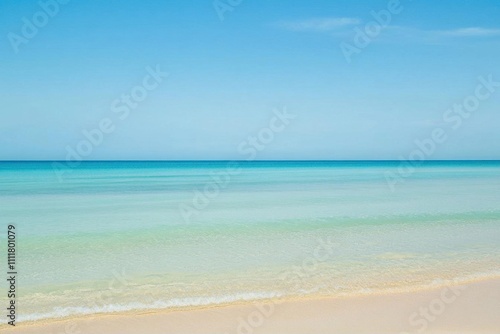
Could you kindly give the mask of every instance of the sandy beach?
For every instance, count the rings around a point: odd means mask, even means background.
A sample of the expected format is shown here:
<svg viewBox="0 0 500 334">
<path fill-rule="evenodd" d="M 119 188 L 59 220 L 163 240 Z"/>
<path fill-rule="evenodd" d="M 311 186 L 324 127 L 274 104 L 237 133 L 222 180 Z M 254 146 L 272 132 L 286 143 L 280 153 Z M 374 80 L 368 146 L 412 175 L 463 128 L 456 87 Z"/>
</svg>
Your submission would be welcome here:
<svg viewBox="0 0 500 334">
<path fill-rule="evenodd" d="M 258 304 L 244 304 L 188 310 L 170 311 L 162 311 L 151 313 L 138 313 L 114 314 L 49 321 L 42 323 L 20 324 L 14 329 L 2 327 L 3 333 L 63 334 L 106 334 L 146 333 L 150 334 L 163 333 L 308 333 L 476 333 L 500 333 L 500 318 L 497 313 L 500 308 L 500 277 L 461 285 L 440 287 L 435 289 L 411 292 L 337 298 L 322 298 L 284 301 L 279 303 L 265 302 Z"/>
</svg>

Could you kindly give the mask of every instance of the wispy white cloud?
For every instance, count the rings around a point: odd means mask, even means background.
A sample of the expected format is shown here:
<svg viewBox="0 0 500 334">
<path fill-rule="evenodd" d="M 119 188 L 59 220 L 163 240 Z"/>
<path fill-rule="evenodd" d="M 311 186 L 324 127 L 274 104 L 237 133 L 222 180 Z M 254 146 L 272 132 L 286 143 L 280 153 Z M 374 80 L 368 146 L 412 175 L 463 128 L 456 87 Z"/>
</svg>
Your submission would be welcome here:
<svg viewBox="0 0 500 334">
<path fill-rule="evenodd" d="M 496 38 L 500 37 L 500 29 L 492 28 L 472 27 L 474 28 L 460 28 L 445 30 L 429 30 L 418 28 L 405 26 L 391 25 L 384 28 L 384 30 L 373 40 L 376 41 L 388 43 L 392 42 L 397 43 L 421 43 L 435 45 L 443 45 L 451 43 L 458 43 L 461 41 L 466 41 L 470 43 L 474 40 L 478 40 L 482 38 Z M 352 31 L 351 30 L 350 35 L 351 41 L 358 32 Z M 363 25 L 361 25 L 361 31 L 363 31 Z"/>
<path fill-rule="evenodd" d="M 359 24 L 362 22 L 358 18 L 344 17 L 330 17 L 328 18 L 316 18 L 303 20 L 293 21 L 281 21 L 276 23 L 276 27 L 277 26 L 283 29 L 294 31 L 303 31 L 326 32 L 333 31 L 342 27 Z"/>
<path fill-rule="evenodd" d="M 436 41 L 444 38 L 489 37 L 500 36 L 500 28 L 470 27 L 465 27 L 446 30 L 428 30 L 402 26 L 389 25 L 386 28 L 388 36 L 397 37 L 393 35 L 403 37 L 409 41 L 414 40 L 431 40 Z M 365 22 L 356 17 L 326 17 L 322 18 L 313 18 L 300 20 L 280 21 L 273 24 L 282 29 L 299 32 L 308 32 L 331 33 L 340 37 L 346 34 L 352 33 L 351 27 L 357 25 L 363 30 Z"/>
<path fill-rule="evenodd" d="M 454 43 L 466 39 L 469 43 L 471 39 L 475 39 L 500 36 L 500 29 L 475 27 L 471 28 L 460 28 L 445 30 L 429 30 L 400 26 L 389 26 L 384 34 L 382 38 L 386 41 L 401 41 L 433 44 Z"/>
<path fill-rule="evenodd" d="M 478 27 L 470 27 L 466 28 L 462 28 L 450 30 L 440 31 L 435 32 L 444 36 L 459 37 L 470 37 L 493 36 L 500 36 L 500 29 L 494 29 Z"/>
</svg>

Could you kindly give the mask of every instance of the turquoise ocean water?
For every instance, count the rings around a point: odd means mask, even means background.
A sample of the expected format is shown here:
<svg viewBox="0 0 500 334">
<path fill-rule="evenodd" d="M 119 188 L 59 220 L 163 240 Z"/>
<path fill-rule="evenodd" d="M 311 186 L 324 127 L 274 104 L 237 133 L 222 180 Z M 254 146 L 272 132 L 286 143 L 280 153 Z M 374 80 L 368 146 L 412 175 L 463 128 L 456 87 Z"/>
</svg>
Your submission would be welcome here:
<svg viewBox="0 0 500 334">
<path fill-rule="evenodd" d="M 236 170 L 227 161 L 212 162 L 86 162 L 58 173 L 50 162 L 0 162 L 0 214 L 2 242 L 5 246 L 7 224 L 15 224 L 17 233 L 18 301 L 19 321 L 25 321 L 94 313 L 199 306 L 269 298 L 284 298 L 323 295 L 343 295 L 412 289 L 438 284 L 444 280 L 468 280 L 500 276 L 500 162 L 426 162 L 391 190 L 386 180 L 386 172 L 396 172 L 400 162 L 239 162 Z"/>
</svg>

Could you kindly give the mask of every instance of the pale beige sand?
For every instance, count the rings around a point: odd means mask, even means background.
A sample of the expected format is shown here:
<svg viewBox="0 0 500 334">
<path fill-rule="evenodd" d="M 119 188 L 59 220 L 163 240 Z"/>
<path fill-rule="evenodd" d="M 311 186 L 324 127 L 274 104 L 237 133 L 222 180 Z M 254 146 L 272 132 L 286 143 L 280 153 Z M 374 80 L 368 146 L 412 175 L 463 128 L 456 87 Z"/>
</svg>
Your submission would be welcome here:
<svg viewBox="0 0 500 334">
<path fill-rule="evenodd" d="M 120 314 L 62 320 L 40 324 L 26 325 L 20 324 L 14 330 L 2 328 L 5 333 L 60 334 L 122 334 L 137 333 L 144 334 L 187 333 L 191 334 L 202 333 L 271 333 L 275 334 L 284 333 L 368 333 L 372 334 L 381 333 L 500 333 L 500 278 L 470 283 L 464 286 L 412 292 L 342 298 L 327 298 L 287 301 L 274 305 L 274 311 L 267 315 L 262 315 L 256 306 L 251 304 L 226 306 L 202 309 L 150 313 Z M 428 320 L 415 313 L 425 308 L 429 309 Z M 254 326 L 242 324 L 243 319 L 249 319 Z M 408 319 L 414 314 L 413 325 Z"/>
</svg>

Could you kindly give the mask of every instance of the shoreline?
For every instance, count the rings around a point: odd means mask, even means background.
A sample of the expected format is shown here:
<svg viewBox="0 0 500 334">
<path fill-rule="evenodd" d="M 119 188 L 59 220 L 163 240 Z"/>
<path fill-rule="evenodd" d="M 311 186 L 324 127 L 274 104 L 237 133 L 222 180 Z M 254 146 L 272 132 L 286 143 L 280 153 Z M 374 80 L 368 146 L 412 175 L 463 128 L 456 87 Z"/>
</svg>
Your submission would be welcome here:
<svg viewBox="0 0 500 334">
<path fill-rule="evenodd" d="M 465 303 L 462 307 L 468 309 L 475 306 L 482 309 L 470 310 L 478 313 L 474 317 L 478 319 L 500 308 L 500 276 L 479 278 L 463 282 L 445 281 L 440 285 L 429 287 L 411 288 L 405 291 L 381 291 L 358 294 L 331 296 L 323 296 L 314 295 L 299 297 L 256 300 L 198 306 L 192 306 L 166 309 L 135 310 L 120 312 L 90 314 L 23 322 L 17 324 L 15 328 L 4 324 L 0 328 L 1 333 L 63 333 L 67 334 L 100 333 L 107 333 L 107 331 L 96 331 L 96 328 L 111 328 L 109 332 L 132 333 L 140 333 L 142 329 L 147 329 L 148 333 L 165 333 L 165 331 L 155 331 L 143 325 L 147 323 L 153 323 L 155 328 L 164 326 L 178 328 L 173 332 L 212 333 L 224 333 L 221 327 L 232 323 L 236 324 L 236 328 L 226 333 L 237 332 L 237 319 L 245 319 L 245 314 L 257 314 L 272 326 L 273 319 L 278 319 L 278 314 L 294 321 L 310 322 L 325 312 L 325 306 L 330 306 L 335 312 L 339 311 L 338 305 L 351 305 L 361 318 L 365 318 L 367 324 L 372 322 L 364 309 L 370 305 L 376 310 L 385 304 L 392 305 L 396 300 L 400 300 L 400 306 L 412 304 L 417 300 L 436 295 L 429 300 L 439 300 L 439 295 L 446 291 L 465 286 L 464 295 L 470 294 L 474 295 L 472 303 Z M 308 317 L 294 316 L 295 311 L 288 315 L 282 312 L 286 309 L 302 309 L 306 311 L 312 309 L 317 309 L 317 313 Z M 213 330 L 206 332 L 202 331 L 206 326 L 202 326 L 191 328 L 188 324 L 197 323 L 200 317 L 212 324 Z M 212 323 L 207 315 L 221 315 L 226 321 Z M 500 321 L 492 323 L 492 330 L 500 331 Z M 449 305 L 450 309 L 456 304 L 463 304 L 460 300 Z M 451 299 L 454 294 L 448 291 L 446 298 Z M 489 297 L 494 296 L 497 292 L 496 299 L 487 301 Z M 330 323 L 327 316 L 321 323 Z M 492 290 L 490 294 L 483 294 L 485 290 Z M 414 319 L 414 322 L 422 324 L 422 320 Z M 419 306 L 415 305 L 414 311 L 419 311 Z M 482 301 L 478 299 L 477 292 L 481 295 Z M 188 326 L 189 330 L 184 332 L 184 326 Z M 243 321 L 239 326 L 244 328 Z M 491 323 L 491 319 L 483 324 Z M 389 315 L 380 317 L 386 319 Z M 348 325 L 344 330 L 350 330 Z M 280 327 L 274 330 L 284 330 Z M 398 307 L 393 311 L 398 311 Z"/>
</svg>

